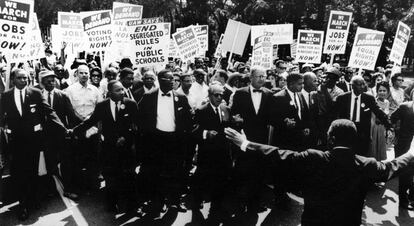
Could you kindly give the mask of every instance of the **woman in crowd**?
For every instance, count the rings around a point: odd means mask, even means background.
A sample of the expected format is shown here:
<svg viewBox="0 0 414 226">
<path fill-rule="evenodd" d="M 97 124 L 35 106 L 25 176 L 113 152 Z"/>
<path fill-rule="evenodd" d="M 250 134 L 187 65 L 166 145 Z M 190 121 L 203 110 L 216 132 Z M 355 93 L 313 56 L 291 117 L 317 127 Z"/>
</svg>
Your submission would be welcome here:
<svg viewBox="0 0 414 226">
<path fill-rule="evenodd" d="M 371 125 L 371 134 L 372 140 L 370 150 L 370 155 L 368 156 L 374 157 L 377 161 L 385 160 L 387 156 L 386 155 L 387 146 L 386 143 L 386 130 L 373 113 Z M 376 86 L 376 94 L 377 92 L 376 100 L 378 105 L 382 111 L 389 115 L 389 111 L 390 103 L 387 99 L 390 91 L 390 88 L 388 83 L 384 81 L 380 81 Z"/>
<path fill-rule="evenodd" d="M 174 72 L 173 75 L 174 80 L 173 85 L 173 90 L 177 90 L 181 85 L 180 77 L 180 73 L 176 72 Z"/>
</svg>

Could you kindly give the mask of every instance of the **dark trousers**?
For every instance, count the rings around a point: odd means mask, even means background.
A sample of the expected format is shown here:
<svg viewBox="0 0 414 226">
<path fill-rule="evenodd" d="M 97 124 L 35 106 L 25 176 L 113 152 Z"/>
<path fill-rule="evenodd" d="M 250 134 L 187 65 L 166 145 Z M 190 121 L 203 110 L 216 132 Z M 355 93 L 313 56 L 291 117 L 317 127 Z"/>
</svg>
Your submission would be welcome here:
<svg viewBox="0 0 414 226">
<path fill-rule="evenodd" d="M 408 190 L 413 189 L 413 174 L 407 170 L 404 170 L 399 177 L 399 189 L 398 187 L 399 198 L 400 202 L 408 202 L 408 193 L 407 195 Z M 394 148 L 395 153 L 395 157 L 398 157 L 406 153 L 410 148 L 412 140 L 412 138 L 413 137 L 404 139 L 404 138 L 397 137 L 396 144 Z"/>
<path fill-rule="evenodd" d="M 74 141 L 72 150 L 67 150 L 71 153 L 65 153 L 65 155 L 68 154 L 72 157 L 72 167 L 75 169 L 72 169 L 72 173 L 75 172 L 75 175 L 71 175 L 77 177 L 75 180 L 75 184 L 79 187 L 88 190 L 94 190 L 99 188 L 99 183 L 98 178 L 100 170 L 99 156 L 100 134 L 96 134 L 88 138 L 80 138 Z M 80 176 L 76 175 L 76 173 L 80 173 Z"/>
<path fill-rule="evenodd" d="M 148 200 L 152 201 L 154 209 L 161 209 L 164 203 L 169 204 L 179 204 L 180 200 L 180 196 L 185 188 L 188 174 L 188 168 L 186 165 L 186 160 L 188 159 L 185 139 L 182 135 L 174 132 L 171 133 L 159 131 L 148 133 L 143 136 L 144 146 L 141 154 L 142 162 L 139 179 L 141 198 L 143 201 Z"/>
<path fill-rule="evenodd" d="M 42 148 L 41 143 L 41 138 L 38 136 L 24 136 L 13 137 L 10 141 L 10 148 L 12 156 L 11 165 L 11 175 L 13 183 L 13 187 L 20 205 L 24 208 L 28 207 L 35 201 L 37 195 L 36 190 L 37 186 L 38 172 L 39 154 Z"/>
</svg>

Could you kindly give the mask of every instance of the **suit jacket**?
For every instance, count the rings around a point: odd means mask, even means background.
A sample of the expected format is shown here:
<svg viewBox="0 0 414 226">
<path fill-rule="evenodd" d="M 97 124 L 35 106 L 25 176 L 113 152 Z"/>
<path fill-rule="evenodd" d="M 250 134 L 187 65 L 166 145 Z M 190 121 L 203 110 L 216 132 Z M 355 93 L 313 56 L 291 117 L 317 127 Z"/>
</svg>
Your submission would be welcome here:
<svg viewBox="0 0 414 226">
<path fill-rule="evenodd" d="M 405 102 L 400 105 L 391 115 L 391 122 L 395 124 L 398 121 L 400 121 L 400 129 L 396 140 L 395 149 L 396 155 L 400 155 L 408 151 L 411 145 L 412 140 L 414 135 L 414 106 L 413 101 L 408 101 L 410 102 Z"/>
<path fill-rule="evenodd" d="M 145 92 L 144 87 L 140 87 L 142 88 L 137 89 L 133 92 L 133 96 L 136 102 L 139 104 L 142 99 L 143 95 L 144 97 Z"/>
<path fill-rule="evenodd" d="M 13 167 L 12 171 L 19 170 L 26 170 L 31 171 L 36 170 L 40 152 L 44 146 L 44 134 L 42 128 L 54 133 L 63 134 L 66 129 L 53 109 L 49 106 L 47 102 L 43 97 L 41 91 L 35 88 L 27 87 L 23 105 L 22 108 L 22 114 L 21 116 L 15 104 L 14 95 L 14 87 L 2 95 L 0 106 L 0 125 L 2 126 L 7 125 L 9 145 L 10 150 L 13 156 Z M 49 126 L 46 129 L 46 122 Z"/>
<path fill-rule="evenodd" d="M 226 102 L 228 106 L 229 105 L 229 101 L 232 94 L 233 94 L 232 90 L 228 89 L 225 85 L 224 88 L 223 98 Z"/>
<path fill-rule="evenodd" d="M 301 105 L 301 119 L 298 115 L 293 101 L 289 95 L 287 88 L 274 95 L 272 99 L 271 118 L 271 123 L 275 129 L 274 143 L 279 146 L 296 150 L 302 149 L 306 141 L 303 131 L 306 128 L 310 129 L 310 115 L 309 110 L 301 93 L 298 93 L 300 105 Z M 294 128 L 288 128 L 285 121 L 287 118 L 295 120 L 296 124 Z"/>
<path fill-rule="evenodd" d="M 121 106 L 118 113 L 118 117 L 117 121 L 114 120 L 112 114 L 110 106 L 110 100 L 109 98 L 97 104 L 94 111 L 91 116 L 86 120 L 74 128 L 74 134 L 80 134 L 84 132 L 99 122 L 102 122 L 102 134 L 104 137 L 104 143 L 108 144 L 113 145 L 117 142 L 118 138 L 123 137 L 128 140 L 126 142 L 132 144 L 133 140 L 133 128 L 138 122 L 138 111 L 136 101 L 126 98 L 121 101 Z"/>
<path fill-rule="evenodd" d="M 248 139 L 256 142 L 267 143 L 268 137 L 269 111 L 271 102 L 272 92 L 264 87 L 262 87 L 263 92 L 258 113 L 256 114 L 251 96 L 250 86 L 238 89 L 234 94 L 233 99 L 233 103 L 231 107 L 231 115 L 240 114 L 243 119 L 243 123 L 242 127 Z"/>
<path fill-rule="evenodd" d="M 369 188 L 373 182 L 377 182 L 386 181 L 398 175 L 406 168 L 413 167 L 414 157 L 410 152 L 389 162 L 383 162 L 377 161 L 373 158 L 368 158 L 353 154 L 353 150 L 348 148 L 335 148 L 331 151 L 324 152 L 310 149 L 300 153 L 286 150 L 280 150 L 275 147 L 254 143 L 250 143 L 247 148 L 253 150 L 266 154 L 268 158 L 272 161 L 274 165 L 280 165 L 281 162 L 286 162 L 284 171 L 296 172 L 294 174 L 290 174 L 298 184 L 303 192 L 304 202 L 304 211 L 302 215 L 302 225 L 327 226 L 331 225 L 342 226 L 357 226 L 361 225 L 361 216 L 365 197 Z"/>
<path fill-rule="evenodd" d="M 371 113 L 374 113 L 375 115 L 386 128 L 390 128 L 391 126 L 390 121 L 389 123 L 388 117 L 378 106 L 374 97 L 368 94 L 362 93 L 361 95 L 360 118 L 360 122 L 356 123 L 358 131 L 358 134 L 362 136 L 362 138 L 366 139 L 370 139 L 371 117 Z M 334 109 L 336 110 L 336 114 L 337 118 L 350 119 L 351 97 L 351 92 L 348 92 L 338 96 Z"/>
<path fill-rule="evenodd" d="M 156 89 L 151 92 L 143 95 L 142 99 L 139 103 L 139 128 L 144 132 L 154 132 L 156 129 L 157 117 L 157 113 L 158 95 L 159 89 Z M 192 128 L 192 118 L 187 98 L 183 95 L 181 95 L 173 91 L 172 97 L 174 100 L 174 107 L 175 117 L 176 131 L 174 132 L 181 133 L 187 133 L 191 132 Z"/>
<path fill-rule="evenodd" d="M 218 119 L 216 114 L 210 103 L 206 103 L 198 108 L 195 112 L 195 120 L 196 128 L 193 132 L 199 146 L 198 151 L 198 155 L 197 162 L 198 168 L 203 169 L 214 169 L 219 170 L 225 168 L 229 169 L 231 165 L 230 150 L 230 144 L 226 138 L 225 139 L 224 128 L 228 126 L 230 122 L 230 113 L 229 108 L 222 104 L 219 106 L 221 113 L 221 121 Z M 219 133 L 213 138 L 207 139 L 206 140 L 203 136 L 204 131 L 209 131 L 213 130 Z"/>
<path fill-rule="evenodd" d="M 66 93 L 60 90 L 54 88 L 52 108 L 54 109 L 59 118 L 65 126 L 65 127 L 70 128 L 78 124 L 82 121 L 75 113 L 73 109 L 73 107 L 69 98 Z"/>
</svg>

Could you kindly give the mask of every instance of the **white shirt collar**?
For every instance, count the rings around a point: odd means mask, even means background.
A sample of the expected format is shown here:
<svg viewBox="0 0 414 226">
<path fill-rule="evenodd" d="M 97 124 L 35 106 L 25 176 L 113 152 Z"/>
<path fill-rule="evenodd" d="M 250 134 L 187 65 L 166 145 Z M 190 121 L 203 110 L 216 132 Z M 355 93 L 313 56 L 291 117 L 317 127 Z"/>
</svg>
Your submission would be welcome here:
<svg viewBox="0 0 414 226">
<path fill-rule="evenodd" d="M 21 89 L 24 95 L 26 93 L 27 87 L 26 85 L 23 89 Z M 20 88 L 19 90 L 16 86 L 15 88 L 15 93 L 20 93 Z"/>
<path fill-rule="evenodd" d="M 292 100 L 294 100 L 295 94 L 295 93 L 291 91 L 286 87 L 286 89 L 288 93 Z"/>
<path fill-rule="evenodd" d="M 252 94 L 254 90 L 258 90 L 251 85 L 249 87 Z M 262 88 L 257 88 L 260 90 L 262 90 Z"/>
<path fill-rule="evenodd" d="M 360 98 L 361 96 L 361 94 L 358 96 L 357 97 L 353 91 L 351 91 L 351 98 L 355 99 L 356 97 Z"/>
</svg>

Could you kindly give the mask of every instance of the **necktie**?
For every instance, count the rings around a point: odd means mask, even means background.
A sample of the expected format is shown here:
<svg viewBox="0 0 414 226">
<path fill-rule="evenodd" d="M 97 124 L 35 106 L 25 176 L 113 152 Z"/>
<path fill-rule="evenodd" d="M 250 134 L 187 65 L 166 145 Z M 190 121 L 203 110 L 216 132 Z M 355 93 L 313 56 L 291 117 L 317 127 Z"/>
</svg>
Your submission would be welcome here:
<svg viewBox="0 0 414 226">
<path fill-rule="evenodd" d="M 253 92 L 256 93 L 256 92 L 260 93 L 264 92 L 260 89 L 253 89 Z"/>
<path fill-rule="evenodd" d="M 220 114 L 219 109 L 217 106 L 215 109 L 216 116 L 219 122 L 221 122 Z"/>
<path fill-rule="evenodd" d="M 357 113 L 358 101 L 358 97 L 355 97 L 353 112 L 352 118 L 351 120 L 355 122 L 356 122 L 357 118 Z"/>
<path fill-rule="evenodd" d="M 310 107 L 311 103 L 311 93 L 308 93 L 308 107 Z"/>
<path fill-rule="evenodd" d="M 49 90 L 48 95 L 48 103 L 52 108 L 51 99 L 51 93 Z"/>
<path fill-rule="evenodd" d="M 172 95 L 169 93 L 163 93 L 160 95 L 170 97 Z"/>
<path fill-rule="evenodd" d="M 21 110 L 22 115 L 23 113 L 23 106 L 24 102 L 22 90 L 20 90 L 20 96 Z"/>
<path fill-rule="evenodd" d="M 118 121 L 118 116 L 119 112 L 118 105 L 118 101 L 115 105 L 115 121 Z"/>
</svg>

